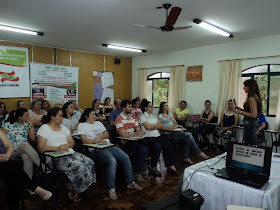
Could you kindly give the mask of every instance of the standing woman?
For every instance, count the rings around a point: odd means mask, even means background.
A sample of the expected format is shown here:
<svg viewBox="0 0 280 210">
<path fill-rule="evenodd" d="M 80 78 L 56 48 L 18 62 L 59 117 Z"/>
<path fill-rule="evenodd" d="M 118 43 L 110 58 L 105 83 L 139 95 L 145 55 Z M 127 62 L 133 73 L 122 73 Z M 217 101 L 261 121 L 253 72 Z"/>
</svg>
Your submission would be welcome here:
<svg viewBox="0 0 280 210">
<path fill-rule="evenodd" d="M 68 195 L 75 203 L 81 201 L 78 195 L 87 189 L 90 185 L 96 181 L 94 162 L 89 158 L 77 152 L 72 149 L 75 144 L 70 133 L 69 129 L 62 125 L 63 115 L 62 111 L 58 108 L 51 108 L 43 120 L 44 125 L 42 125 L 38 131 L 38 149 L 40 152 L 53 151 L 62 151 L 71 152 L 73 155 L 65 156 L 56 159 L 56 168 L 61 171 L 65 172 L 71 183 L 66 184 L 69 190 Z M 48 157 L 47 164 L 52 168 L 52 163 Z"/>
<path fill-rule="evenodd" d="M 8 117 L 9 116 L 7 110 L 6 111 L 6 107 L 5 103 L 1 102 L 0 103 L 0 128 L 3 123 Z"/>
<path fill-rule="evenodd" d="M 262 113 L 262 103 L 259 89 L 258 85 L 256 81 L 252 79 L 247 79 L 249 80 L 244 81 L 244 85 L 243 90 L 244 88 L 245 93 L 247 93 L 247 98 L 243 106 L 245 108 L 243 109 L 239 107 L 235 107 L 235 111 L 236 113 L 244 116 L 244 136 L 245 144 L 256 145 L 258 145 L 258 138 L 256 134 L 258 130 L 259 126 L 258 118 L 258 114 Z"/>
<path fill-rule="evenodd" d="M 109 115 L 112 110 L 113 112 L 113 105 L 110 103 L 111 101 L 110 97 L 106 97 L 104 101 L 104 107 L 103 105 L 102 110 L 105 116 L 107 115 L 108 116 Z"/>
<path fill-rule="evenodd" d="M 101 102 L 97 99 L 94 99 L 92 103 L 92 108 L 94 111 L 96 116 L 96 120 L 99 121 L 104 121 L 106 120 L 106 116 L 105 118 L 103 111 L 99 109 L 100 103 Z"/>
<path fill-rule="evenodd" d="M 28 138 L 33 141 L 35 140 L 35 131 L 34 126 L 32 122 L 29 118 L 29 113 L 27 109 L 21 108 L 22 109 L 12 110 L 7 120 L 3 125 L 1 129 L 8 137 L 14 147 L 14 152 L 12 157 L 16 157 L 20 156 L 23 161 L 23 165 L 25 173 L 32 179 L 33 173 L 33 162 L 38 166 L 40 165 L 40 159 L 37 153 L 34 149 L 28 142 Z"/>
</svg>

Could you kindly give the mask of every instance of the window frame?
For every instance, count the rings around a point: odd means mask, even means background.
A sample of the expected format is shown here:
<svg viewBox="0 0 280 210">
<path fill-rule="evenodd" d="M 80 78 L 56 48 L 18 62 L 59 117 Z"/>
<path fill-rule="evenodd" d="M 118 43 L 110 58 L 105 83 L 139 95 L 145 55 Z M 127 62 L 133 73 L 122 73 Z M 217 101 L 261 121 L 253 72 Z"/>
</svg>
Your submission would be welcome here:
<svg viewBox="0 0 280 210">
<path fill-rule="evenodd" d="M 267 113 L 262 113 L 265 115 L 269 117 L 274 117 L 277 115 L 269 115 L 270 91 L 270 82 L 271 78 L 270 77 L 276 76 L 280 76 L 280 71 L 278 72 L 270 72 L 270 66 L 273 65 L 278 65 L 280 69 L 280 64 L 260 64 L 262 65 L 258 65 L 242 70 L 242 74 L 241 77 L 249 77 L 253 79 L 254 79 L 255 75 L 267 75 L 268 78 L 266 79 L 268 80 L 267 85 Z M 264 74 L 264 72 L 260 73 L 244 73 L 243 75 L 243 72 L 256 67 L 260 67 L 258 66 L 267 66 L 267 70 Z"/>
<path fill-rule="evenodd" d="M 168 85 L 167 94 L 167 98 L 168 100 L 169 90 L 169 81 L 170 77 L 166 78 L 168 77 L 162 77 L 162 73 L 169 73 L 170 75 L 170 72 L 155 72 L 157 73 L 153 73 L 148 76 L 147 77 L 147 81 L 152 81 L 152 100 L 153 108 L 160 108 L 155 106 L 154 105 L 154 100 L 153 102 L 154 98 L 154 80 L 160 80 L 164 79 L 168 80 Z M 154 75 L 156 74 L 160 74 L 160 78 L 148 78 Z"/>
</svg>

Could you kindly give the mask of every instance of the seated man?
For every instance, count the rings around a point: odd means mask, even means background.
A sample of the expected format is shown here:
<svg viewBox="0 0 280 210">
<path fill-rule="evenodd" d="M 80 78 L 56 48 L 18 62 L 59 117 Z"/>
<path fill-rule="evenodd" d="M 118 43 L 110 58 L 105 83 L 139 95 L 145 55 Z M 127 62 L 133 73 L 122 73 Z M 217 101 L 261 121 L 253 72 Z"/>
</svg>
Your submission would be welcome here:
<svg viewBox="0 0 280 210">
<path fill-rule="evenodd" d="M 258 115 L 259 124 L 259 128 L 256 134 L 257 134 L 259 140 L 260 139 L 264 139 L 264 132 L 263 130 L 267 129 L 267 125 L 268 125 L 264 115 L 261 113 Z"/>
<path fill-rule="evenodd" d="M 233 101 L 231 100 L 229 100 L 227 110 L 224 111 L 221 115 L 220 127 L 215 131 L 214 136 L 214 144 L 216 148 L 215 151 L 216 154 L 221 152 L 220 151 L 217 145 L 217 144 L 219 137 L 223 137 L 225 141 L 225 145 L 228 141 L 230 141 L 234 131 L 234 127 L 238 125 L 238 116 L 234 111 Z"/>
<path fill-rule="evenodd" d="M 116 126 L 116 121 L 115 123 L 116 118 L 120 115 L 122 111 L 121 106 L 121 102 L 123 102 L 119 99 L 116 99 L 114 102 L 115 110 L 111 111 L 110 114 L 109 119 L 111 126 Z"/>
<path fill-rule="evenodd" d="M 135 177 L 135 182 L 143 182 L 144 180 L 141 174 L 143 170 L 145 161 L 149 151 L 151 152 L 152 157 L 150 163 L 151 168 L 150 169 L 150 174 L 157 176 L 161 176 L 161 172 L 156 169 L 156 166 L 158 162 L 161 150 L 161 145 L 156 142 L 150 144 L 141 140 L 137 141 L 126 141 L 122 141 L 123 147 L 126 152 L 136 154 Z M 121 137 L 127 138 L 132 137 L 139 137 L 143 136 L 146 132 L 141 131 L 138 122 L 135 118 L 131 116 L 132 106 L 131 101 L 127 100 L 123 100 L 121 103 L 122 112 L 116 119 L 116 127 Z"/>
</svg>

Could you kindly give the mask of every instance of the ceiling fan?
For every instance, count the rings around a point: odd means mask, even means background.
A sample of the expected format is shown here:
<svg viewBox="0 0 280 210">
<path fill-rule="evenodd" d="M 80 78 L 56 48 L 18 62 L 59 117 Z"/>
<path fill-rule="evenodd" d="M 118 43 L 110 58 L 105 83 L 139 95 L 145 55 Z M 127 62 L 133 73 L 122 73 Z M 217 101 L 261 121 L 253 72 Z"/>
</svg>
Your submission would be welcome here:
<svg viewBox="0 0 280 210">
<path fill-rule="evenodd" d="M 166 3 L 162 5 L 162 7 L 157 7 L 157 9 L 161 9 L 164 8 L 166 11 L 166 20 L 165 25 L 164 25 L 160 27 L 146 26 L 147 25 L 133 24 L 136 26 L 150 28 L 154 29 L 158 29 L 164 32 L 167 32 L 175 30 L 182 30 L 187 29 L 192 27 L 193 26 L 177 27 L 175 28 L 174 26 L 182 10 L 182 8 L 178 7 L 172 7 L 171 11 L 170 12 L 168 16 L 168 11 L 171 7 L 172 5 L 168 3 Z"/>
</svg>

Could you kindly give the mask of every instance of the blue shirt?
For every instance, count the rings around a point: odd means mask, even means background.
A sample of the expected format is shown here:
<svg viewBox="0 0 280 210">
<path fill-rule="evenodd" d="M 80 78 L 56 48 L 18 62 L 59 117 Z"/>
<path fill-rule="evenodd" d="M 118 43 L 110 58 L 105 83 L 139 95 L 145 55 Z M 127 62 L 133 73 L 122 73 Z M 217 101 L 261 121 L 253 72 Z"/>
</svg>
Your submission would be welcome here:
<svg viewBox="0 0 280 210">
<path fill-rule="evenodd" d="M 166 127 L 174 125 L 173 120 L 173 115 L 170 111 L 167 116 L 162 114 L 159 114 L 158 119 L 159 117 L 162 121 L 161 122 L 163 127 Z"/>
<path fill-rule="evenodd" d="M 264 121 L 266 123 L 267 122 L 264 115 L 262 113 L 258 115 L 259 124 L 259 128 L 261 126 Z M 264 130 L 260 131 L 263 132 L 263 131 Z"/>
<path fill-rule="evenodd" d="M 120 115 L 122 111 L 120 110 L 114 110 L 110 112 L 109 121 L 115 121 L 116 118 Z"/>
</svg>

